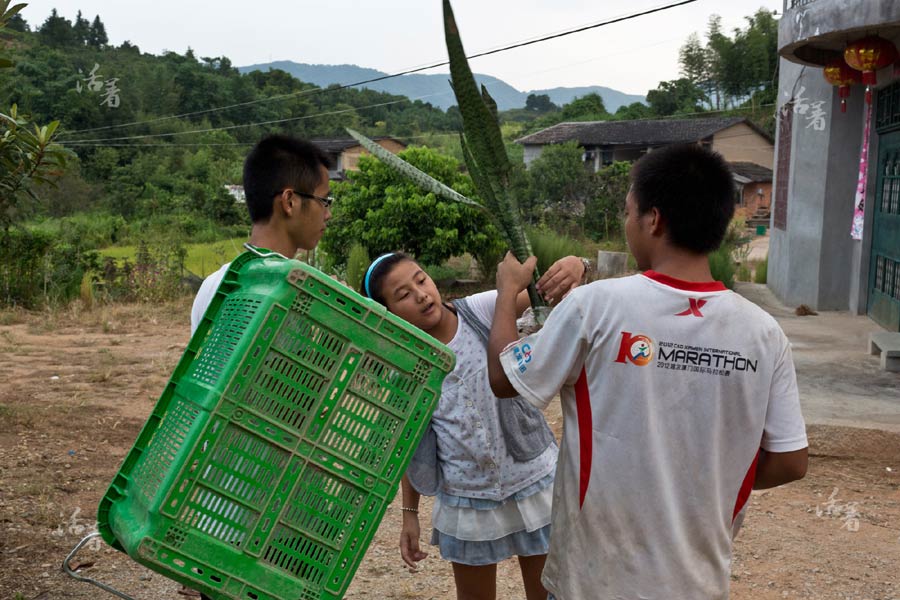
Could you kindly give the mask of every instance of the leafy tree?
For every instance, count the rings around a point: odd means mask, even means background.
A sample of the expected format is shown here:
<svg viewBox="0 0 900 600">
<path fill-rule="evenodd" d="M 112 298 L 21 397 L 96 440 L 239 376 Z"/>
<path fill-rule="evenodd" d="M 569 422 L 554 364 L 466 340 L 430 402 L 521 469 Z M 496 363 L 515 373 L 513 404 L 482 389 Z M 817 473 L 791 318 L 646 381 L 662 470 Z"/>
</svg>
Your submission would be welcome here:
<svg viewBox="0 0 900 600">
<path fill-rule="evenodd" d="M 705 92 L 704 103 L 717 109 L 726 109 L 738 105 L 754 94 L 775 87 L 778 61 L 777 45 L 778 23 L 773 13 L 761 8 L 752 17 L 746 17 L 747 25 L 745 29 L 735 29 L 733 39 L 722 32 L 721 17 L 713 14 L 709 19 L 706 35 L 707 40 L 705 47 L 696 33 L 690 35 L 678 53 L 682 76 Z"/>
<path fill-rule="evenodd" d="M 133 44 L 128 40 L 124 40 L 118 49 L 125 52 L 133 53 L 140 56 L 140 50 L 138 46 Z"/>
<path fill-rule="evenodd" d="M 27 117 L 19 113 L 17 106 L 13 105 L 7 114 L 0 113 L 0 227 L 4 232 L 26 212 L 30 200 L 36 199 L 34 190 L 37 185 L 51 184 L 63 174 L 69 155 L 67 151 L 55 143 L 55 134 L 60 122 L 56 121 L 42 127 L 31 123 Z M 26 5 L 20 4 L 10 8 L 10 0 L 0 0 L 0 31 L 4 28 L 13 16 L 19 13 Z M 0 59 L 0 68 L 7 68 L 12 65 L 8 60 Z"/>
<path fill-rule="evenodd" d="M 584 165 L 582 158 L 583 150 L 575 141 L 559 144 L 546 145 L 539 156 L 531 163 L 527 171 L 528 185 L 527 202 L 521 202 L 531 218 L 531 222 L 542 221 L 552 228 L 573 233 L 580 233 L 585 204 L 593 193 L 591 175 Z"/>
<path fill-rule="evenodd" d="M 433 193 L 428 193 L 374 157 L 366 155 L 360 158 L 359 171 L 349 174 L 349 181 L 332 185 L 332 191 L 336 198 L 333 217 L 320 245 L 336 267 L 345 265 L 352 245 L 357 242 L 364 246 L 371 257 L 388 251 L 401 250 L 411 254 L 424 264 L 439 264 L 452 256 L 470 253 L 483 265 L 495 264 L 503 249 L 499 233 L 485 213 L 477 208 L 437 198 Z M 474 191 L 471 180 L 459 170 L 459 162 L 423 147 L 412 147 L 398 154 L 402 159 L 470 198 Z"/>
<path fill-rule="evenodd" d="M 19 14 L 14 14 L 11 18 L 8 23 L 7 27 L 9 30 L 21 32 L 25 33 L 30 31 L 30 26 L 23 17 Z"/>
<path fill-rule="evenodd" d="M 72 27 L 72 32 L 76 43 L 80 45 L 86 45 L 89 39 L 91 26 L 89 21 L 82 17 L 82 12 L 79 10 L 77 14 L 76 19 Z"/>
<path fill-rule="evenodd" d="M 82 175 L 79 163 L 75 157 L 68 165 L 64 174 L 57 180 L 52 188 L 46 188 L 35 190 L 38 201 L 37 207 L 40 214 L 52 217 L 64 217 L 92 210 L 102 189 L 100 185 L 87 182 Z"/>
<path fill-rule="evenodd" d="M 546 128 L 565 121 L 592 121 L 607 120 L 611 118 L 605 107 L 602 97 L 595 93 L 591 93 L 575 99 L 558 110 L 540 115 L 536 118 L 526 110 L 522 111 L 508 111 L 504 114 L 513 120 L 520 121 L 530 121 L 522 135 L 526 135 L 538 130 Z M 524 114 L 526 118 L 519 118 Z"/>
<path fill-rule="evenodd" d="M 709 78 L 708 58 L 706 50 L 701 43 L 697 32 L 690 34 L 686 42 L 679 50 L 679 61 L 681 68 L 681 74 L 692 82 L 698 85 L 705 81 Z"/>
<path fill-rule="evenodd" d="M 524 204 L 532 224 L 538 223 L 579 238 L 584 235 L 596 240 L 614 238 L 621 235 L 621 225 L 626 196 L 630 183 L 631 162 L 615 162 L 594 173 L 586 169 L 582 159 L 583 150 L 575 141 L 545 146 L 540 156 L 531 163 L 518 195 L 525 200 Z"/>
<path fill-rule="evenodd" d="M 602 98 L 598 93 L 590 93 L 575 99 L 571 103 L 564 105 L 561 112 L 562 121 L 583 121 L 606 120 L 609 116 Z"/>
<path fill-rule="evenodd" d="M 614 120 L 627 120 L 646 119 L 654 116 L 652 109 L 646 104 L 639 102 L 635 102 L 631 104 L 620 106 L 619 108 L 613 116 Z"/>
<path fill-rule="evenodd" d="M 540 114 L 556 111 L 560 108 L 551 101 L 549 95 L 545 94 L 538 95 L 530 94 L 526 99 L 526 110 Z"/>
<path fill-rule="evenodd" d="M 707 37 L 707 68 L 710 75 L 710 88 L 708 96 L 714 99 L 714 105 L 717 110 L 725 107 L 723 83 L 726 76 L 728 67 L 727 60 L 730 54 L 732 42 L 721 30 L 721 17 L 717 15 L 711 15 L 708 22 Z"/>
<path fill-rule="evenodd" d="M 725 93 L 734 98 L 746 97 L 755 91 L 775 87 L 775 77 L 778 61 L 777 45 L 778 23 L 769 10 L 761 9 L 751 17 L 745 17 L 748 24 L 745 30 L 735 30 L 735 37 L 729 50 L 725 55 L 725 68 L 723 72 L 722 86 Z"/>
<path fill-rule="evenodd" d="M 679 51 L 679 60 L 682 76 L 701 89 L 708 96 L 704 99 L 708 102 L 715 85 L 712 80 L 710 54 L 709 49 L 703 46 L 697 33 L 692 33 Z"/>
<path fill-rule="evenodd" d="M 35 181 L 25 180 L 36 199 L 22 189 L 16 196 L 16 220 L 54 218 L 69 218 L 76 211 L 96 210 L 128 221 L 126 236 L 152 229 L 173 229 L 192 236 L 225 236 L 245 226 L 245 210 L 225 192 L 224 185 L 241 183 L 241 163 L 249 145 L 271 131 L 286 131 L 306 138 L 343 136 L 346 124 L 377 135 L 414 136 L 418 140 L 424 134 L 443 147 L 455 146 L 458 157 L 462 158 L 458 137 L 442 135 L 461 120 L 458 109 L 445 112 L 423 102 L 366 89 L 331 89 L 326 92 L 278 70 L 240 74 L 226 56 L 200 58 L 191 50 L 184 53 L 144 54 L 130 42 L 111 48 L 99 16 L 89 23 L 87 41 L 80 39 L 87 20 L 83 13 L 71 23 L 54 11 L 38 31 L 15 34 L 15 43 L 5 46 L 18 64 L 0 77 L 0 111 L 16 103 L 19 121 L 28 113 L 39 124 L 59 119 L 62 139 L 83 141 L 72 145 L 79 155 L 80 173 L 75 170 L 62 181 L 67 197 L 61 200 L 48 188 L 34 187 Z M 102 93 L 76 90 L 76 82 L 86 76 L 96 63 L 100 82 L 117 77 L 121 104 L 114 110 L 100 104 Z M 212 133 L 181 135 L 188 131 L 229 127 Z M 32 127 L 18 126 L 17 135 L 33 135 Z M 273 125 L 244 127 L 245 123 L 283 121 Z M 212 107 L 241 105 L 231 110 L 205 112 Z M 140 135 L 179 134 L 171 137 L 140 139 Z M 122 146 L 102 140 L 126 136 Z M 169 116 L 203 110 L 196 116 L 173 118 Z M 109 128 L 132 122 L 143 122 L 124 128 Z"/>
<path fill-rule="evenodd" d="M 54 141 L 58 120 L 42 127 L 34 124 L 13 105 L 7 114 L 0 113 L 0 303 L 29 306 L 39 304 L 42 293 L 44 301 L 57 298 L 68 298 L 81 279 L 93 256 L 86 254 L 79 248 L 65 246 L 55 243 L 52 237 L 18 227 L 14 229 L 37 201 L 35 191 L 37 186 L 54 183 L 64 172 L 69 154 Z M 26 5 L 20 4 L 10 7 L 10 0 L 0 0 L 0 32 Z M 12 62 L 0 57 L 0 68 L 10 68 Z"/>
<path fill-rule="evenodd" d="M 56 9 L 53 9 L 50 15 L 38 30 L 41 41 L 41 43 L 49 47 L 55 47 L 59 48 L 70 47 L 76 45 L 77 39 L 71 21 L 59 15 Z"/>
<path fill-rule="evenodd" d="M 650 108 L 656 116 L 667 116 L 671 115 L 698 112 L 703 110 L 704 92 L 687 78 L 682 78 L 676 80 L 660 82 L 657 89 L 649 91 L 646 97 Z"/>
<path fill-rule="evenodd" d="M 589 197 L 585 210 L 584 226 L 586 235 L 596 240 L 617 238 L 621 235 L 625 203 L 625 199 L 630 185 L 630 177 L 631 163 L 623 161 L 617 161 L 607 166 L 598 171 L 594 176 L 593 194 Z"/>
<path fill-rule="evenodd" d="M 108 39 L 104 24 L 101 22 L 99 15 L 96 15 L 90 26 L 89 33 L 87 40 L 88 45 L 97 49 L 104 48 L 108 43 Z"/>
</svg>

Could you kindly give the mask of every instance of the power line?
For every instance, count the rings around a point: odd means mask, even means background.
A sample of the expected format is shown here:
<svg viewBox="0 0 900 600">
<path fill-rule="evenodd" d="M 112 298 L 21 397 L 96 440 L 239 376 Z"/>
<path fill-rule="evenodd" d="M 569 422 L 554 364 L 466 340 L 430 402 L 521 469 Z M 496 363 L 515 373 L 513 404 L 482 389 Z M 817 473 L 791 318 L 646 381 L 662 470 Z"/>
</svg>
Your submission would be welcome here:
<svg viewBox="0 0 900 600">
<path fill-rule="evenodd" d="M 353 83 L 286 94 L 220 107 L 185 113 L 143 121 L 137 121 L 123 124 L 76 130 L 69 132 L 60 132 L 60 136 L 154 123 L 174 119 L 221 111 L 280 99 L 305 95 L 312 95 L 354 87 L 423 71 L 442 66 L 448 65 L 450 61 L 443 61 L 406 70 L 398 73 L 390 74 Z M 471 55 L 466 58 L 472 59 L 495 54 L 518 48 L 543 42 L 562 37 L 660 12 L 699 1 L 697 0 L 681 0 L 681 1 L 617 17 L 611 19 L 508 45 Z"/>
<path fill-rule="evenodd" d="M 82 147 L 139 147 L 143 148 L 162 147 L 209 147 L 232 146 L 249 146 L 256 142 L 184 143 L 147 144 L 115 143 L 105 143 L 109 141 L 125 141 L 133 139 L 144 139 L 148 137 L 164 136 L 177 134 L 156 134 L 147 136 L 131 136 L 120 138 L 75 140 L 60 142 L 67 146 Z M 661 121 L 675 119 L 698 115 L 707 115 L 738 111 L 754 110 L 777 106 L 774 102 L 751 107 L 741 107 L 712 111 L 704 111 L 638 119 L 644 121 Z M 320 113 L 282 120 L 287 121 L 316 118 L 316 117 L 362 110 L 374 107 L 382 106 L 382 104 L 375 104 L 362 107 L 356 107 L 328 113 Z M 426 138 L 459 136 L 459 132 L 451 132 L 447 133 L 436 133 L 413 136 L 405 136 L 399 135 L 395 137 L 409 140 Z M 224 128 L 214 128 L 207 130 L 179 132 L 183 134 L 216 131 Z M 240 125 L 231 127 L 244 127 L 269 123 L 270 122 Z M 622 122 L 616 120 L 606 121 L 607 122 Z M 581 123 L 579 120 L 570 123 Z M 548 126 L 552 127 L 563 122 Z M 406 100 L 394 101 L 401 102 Z"/>
<path fill-rule="evenodd" d="M 68 141 L 61 139 L 61 143 L 72 145 L 94 142 L 95 143 L 104 142 L 127 141 L 127 140 L 157 138 L 230 130 L 255 126 L 269 125 L 310 119 L 325 116 L 348 113 L 366 109 L 380 107 L 412 101 L 434 96 L 446 94 L 450 92 L 443 92 L 419 97 L 414 99 L 407 98 L 359 107 L 352 107 L 345 109 L 295 117 L 259 122 L 241 124 L 204 129 L 154 134 L 146 134 L 108 138 L 81 139 Z"/>
<path fill-rule="evenodd" d="M 257 142 L 200 143 L 153 143 L 147 144 L 127 143 L 94 144 L 81 142 L 73 145 L 81 148 L 100 147 L 121 147 L 144 148 L 169 148 L 200 147 L 223 147 L 252 146 Z M 406 140 L 446 137 L 458 137 L 458 133 L 437 133 L 428 135 L 408 136 L 395 136 L 399 139 Z M 649 147 L 655 144 L 610 144 L 611 149 L 640 149 Z M 720 140 L 747 137 L 760 137 L 757 132 L 717 136 L 715 140 Z"/>
<path fill-rule="evenodd" d="M 344 89 L 403 75 L 414 73 L 434 67 L 432 66 L 413 69 L 399 73 L 349 84 L 304 90 L 287 94 L 282 94 L 256 100 L 219 107 L 142 121 L 136 121 L 128 123 L 61 132 L 59 136 L 83 133 L 157 123 L 169 120 L 212 113 L 282 99 L 304 96 L 312 96 Z M 407 101 L 403 99 L 395 102 Z"/>
</svg>

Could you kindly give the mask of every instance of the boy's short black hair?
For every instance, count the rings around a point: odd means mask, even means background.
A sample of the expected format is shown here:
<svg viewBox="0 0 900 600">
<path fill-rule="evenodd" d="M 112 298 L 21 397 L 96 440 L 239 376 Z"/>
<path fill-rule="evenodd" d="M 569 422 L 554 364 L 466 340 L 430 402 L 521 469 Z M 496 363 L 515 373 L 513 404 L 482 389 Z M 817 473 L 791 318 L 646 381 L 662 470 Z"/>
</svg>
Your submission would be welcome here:
<svg viewBox="0 0 900 600">
<path fill-rule="evenodd" d="M 331 161 L 327 154 L 313 143 L 289 136 L 276 134 L 267 136 L 255 145 L 245 160 L 243 171 L 243 183 L 248 209 L 252 223 L 267 222 L 272 214 L 274 196 L 287 188 L 294 189 L 299 192 L 313 194 L 320 181 L 320 166 L 331 169 Z"/>
<path fill-rule="evenodd" d="M 730 167 L 720 154 L 696 144 L 671 145 L 651 152 L 635 163 L 631 171 L 632 191 L 640 214 L 644 214 L 653 207 L 657 208 L 664 222 L 669 242 L 678 247 L 700 254 L 709 254 L 721 245 L 735 210 L 735 185 Z"/>
</svg>

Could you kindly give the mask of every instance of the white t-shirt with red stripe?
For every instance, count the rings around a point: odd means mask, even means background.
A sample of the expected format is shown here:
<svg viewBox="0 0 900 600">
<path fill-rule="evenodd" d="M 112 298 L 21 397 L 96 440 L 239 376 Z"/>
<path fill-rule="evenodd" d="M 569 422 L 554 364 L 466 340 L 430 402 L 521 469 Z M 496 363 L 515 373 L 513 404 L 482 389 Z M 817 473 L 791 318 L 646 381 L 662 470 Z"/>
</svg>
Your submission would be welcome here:
<svg viewBox="0 0 900 600">
<path fill-rule="evenodd" d="M 727 599 L 733 540 L 753 484 L 758 451 L 787 452 L 808 447 L 789 342 L 774 319 L 758 307 L 717 282 L 693 284 L 648 271 L 632 277 L 600 281 L 575 289 L 551 314 L 542 331 L 510 345 L 500 357 L 509 380 L 526 399 L 544 409 L 559 392 L 562 403 L 564 427 L 554 493 L 551 547 L 543 576 L 546 587 L 558 600 L 607 599 Z"/>
</svg>

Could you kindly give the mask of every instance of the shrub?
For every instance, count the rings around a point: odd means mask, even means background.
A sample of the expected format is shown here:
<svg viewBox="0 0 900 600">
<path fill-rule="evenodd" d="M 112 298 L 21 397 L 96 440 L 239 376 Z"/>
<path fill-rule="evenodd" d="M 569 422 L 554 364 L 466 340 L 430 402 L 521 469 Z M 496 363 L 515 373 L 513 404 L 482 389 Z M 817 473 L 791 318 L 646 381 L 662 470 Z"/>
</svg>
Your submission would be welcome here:
<svg viewBox="0 0 900 600">
<path fill-rule="evenodd" d="M 320 245 L 329 257 L 329 269 L 345 268 L 351 246 L 356 242 L 363 243 L 373 257 L 388 251 L 405 251 L 424 264 L 439 264 L 452 256 L 467 252 L 475 256 L 481 264 L 488 265 L 503 246 L 499 232 L 484 210 L 440 199 L 425 191 L 374 157 L 366 156 L 359 160 L 359 170 L 352 173 L 349 181 L 332 184 L 332 193 L 338 199 L 333 208 L 333 217 Z M 458 161 L 425 148 L 412 147 L 400 153 L 401 158 L 463 194 L 472 196 L 472 183 L 468 176 L 461 174 Z"/>
<path fill-rule="evenodd" d="M 756 266 L 753 278 L 754 283 L 763 284 L 767 284 L 767 275 L 768 257 L 758 262 Z"/>
<path fill-rule="evenodd" d="M 630 172 L 631 164 L 623 161 L 617 161 L 599 170 L 594 176 L 594 192 L 585 207 L 584 226 L 586 235 L 595 240 L 610 240 L 623 236 L 624 209 L 625 201 L 630 184 Z"/>
<path fill-rule="evenodd" d="M 467 261 L 458 258 L 449 260 L 441 265 L 429 265 L 422 267 L 435 282 L 444 282 L 462 280 L 468 279 L 472 264 L 471 260 Z M 495 262 L 494 268 L 497 267 Z"/>
<path fill-rule="evenodd" d="M 710 267 L 714 280 L 721 281 L 727 288 L 733 288 L 736 268 L 735 264 L 732 257 L 732 247 L 726 244 L 724 244 L 708 256 Z"/>
<path fill-rule="evenodd" d="M 584 245 L 575 239 L 555 232 L 550 229 L 532 229 L 528 231 L 528 237 L 534 254 L 538 259 L 538 267 L 542 274 L 557 260 L 563 257 L 571 255 L 582 255 L 584 251 Z"/>
<path fill-rule="evenodd" d="M 149 302 L 160 302 L 174 299 L 187 293 L 187 288 L 183 285 L 185 249 L 178 237 L 149 243 L 143 242 L 139 245 L 134 264 L 126 259 L 120 266 L 114 258 L 107 258 L 99 272 L 99 282 L 104 290 L 105 300 L 115 300 Z"/>
<path fill-rule="evenodd" d="M 360 290 L 365 273 L 370 263 L 370 259 L 367 249 L 362 245 L 357 242 L 352 245 L 348 255 L 346 271 L 346 283 L 354 290 Z"/>
<path fill-rule="evenodd" d="M 0 305 L 17 306 L 33 308 L 66 302 L 79 295 L 83 275 L 99 265 L 96 253 L 77 245 L 65 242 L 51 232 L 37 230 L 31 231 L 19 228 L 13 228 L 0 233 Z"/>
<path fill-rule="evenodd" d="M 103 213 L 83 213 L 56 219 L 46 219 L 33 227 L 50 233 L 66 243 L 76 244 L 86 248 L 97 249 L 121 243 L 128 235 L 128 224 L 122 216 Z"/>
</svg>

